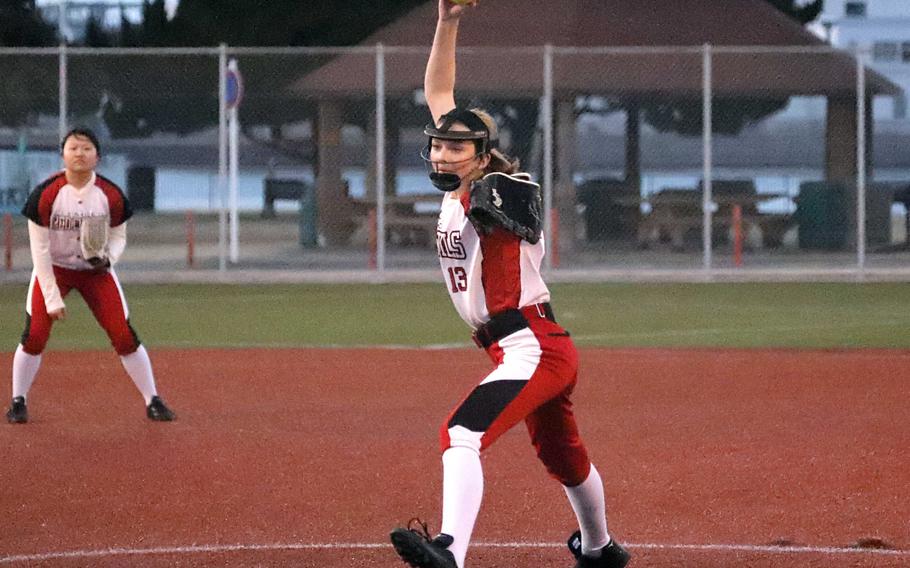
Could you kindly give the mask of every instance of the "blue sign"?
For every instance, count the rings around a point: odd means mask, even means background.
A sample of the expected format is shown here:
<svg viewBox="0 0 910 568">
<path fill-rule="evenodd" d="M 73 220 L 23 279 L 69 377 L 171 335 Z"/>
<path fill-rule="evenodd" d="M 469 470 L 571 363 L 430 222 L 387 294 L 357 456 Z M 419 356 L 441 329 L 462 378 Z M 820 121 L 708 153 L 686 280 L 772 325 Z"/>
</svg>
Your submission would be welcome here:
<svg viewBox="0 0 910 568">
<path fill-rule="evenodd" d="M 235 60 L 231 60 L 226 71 L 226 103 L 229 108 L 238 108 L 243 98 L 243 82 Z"/>
</svg>

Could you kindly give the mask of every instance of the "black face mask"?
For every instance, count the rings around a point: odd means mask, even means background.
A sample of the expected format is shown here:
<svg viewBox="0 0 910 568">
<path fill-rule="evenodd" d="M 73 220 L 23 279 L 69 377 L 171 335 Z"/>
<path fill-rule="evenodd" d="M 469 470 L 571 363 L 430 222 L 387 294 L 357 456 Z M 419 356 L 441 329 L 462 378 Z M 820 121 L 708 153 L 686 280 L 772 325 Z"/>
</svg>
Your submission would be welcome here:
<svg viewBox="0 0 910 568">
<path fill-rule="evenodd" d="M 436 163 L 432 162 L 429 157 L 430 149 L 430 144 L 428 144 L 421 153 L 421 157 L 424 161 L 429 171 L 429 178 L 434 187 L 444 192 L 449 192 L 457 190 L 460 186 L 462 182 L 461 177 L 454 173 L 448 172 L 443 173 L 435 171 Z M 467 159 L 470 160 L 477 158 L 477 155 Z"/>
<path fill-rule="evenodd" d="M 441 117 L 442 124 L 438 127 L 433 123 L 426 125 L 424 132 L 429 138 L 430 142 L 421 153 L 422 158 L 428 166 L 431 183 L 438 189 L 445 192 L 455 191 L 460 187 L 462 180 L 456 173 L 441 173 L 434 170 L 436 166 L 430 159 L 430 146 L 434 138 L 453 140 L 471 141 L 479 144 L 477 155 L 489 153 L 490 149 L 496 147 L 497 140 L 490 140 L 490 133 L 486 125 L 479 116 L 472 111 L 461 108 L 456 108 Z M 469 128 L 469 131 L 451 130 L 451 126 L 456 122 L 460 122 Z"/>
<path fill-rule="evenodd" d="M 456 174 L 452 173 L 445 173 L 431 172 L 429 176 L 431 183 L 438 189 L 444 192 L 449 192 L 457 190 L 460 187 L 462 179 Z"/>
</svg>

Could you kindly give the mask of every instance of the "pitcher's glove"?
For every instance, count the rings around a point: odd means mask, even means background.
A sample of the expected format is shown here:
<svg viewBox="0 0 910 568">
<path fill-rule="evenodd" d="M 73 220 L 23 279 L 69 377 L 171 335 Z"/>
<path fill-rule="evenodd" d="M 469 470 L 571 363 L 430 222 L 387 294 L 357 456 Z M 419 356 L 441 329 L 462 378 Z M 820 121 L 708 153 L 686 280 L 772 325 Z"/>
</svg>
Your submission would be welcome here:
<svg viewBox="0 0 910 568">
<path fill-rule="evenodd" d="M 478 233 L 489 234 L 495 226 L 500 226 L 532 244 L 536 244 L 540 240 L 542 227 L 541 214 L 542 205 L 540 186 L 530 181 L 530 175 L 522 173 L 510 175 L 502 173 L 490 173 L 472 184 L 468 216 Z"/>
</svg>

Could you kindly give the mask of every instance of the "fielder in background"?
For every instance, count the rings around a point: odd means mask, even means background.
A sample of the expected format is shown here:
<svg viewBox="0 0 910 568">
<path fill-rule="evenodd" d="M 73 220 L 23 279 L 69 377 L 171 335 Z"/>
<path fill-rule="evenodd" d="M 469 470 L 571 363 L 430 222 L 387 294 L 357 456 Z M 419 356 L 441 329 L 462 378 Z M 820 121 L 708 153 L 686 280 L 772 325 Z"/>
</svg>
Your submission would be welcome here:
<svg viewBox="0 0 910 568">
<path fill-rule="evenodd" d="M 538 456 L 551 476 L 562 484 L 580 527 L 569 539 L 568 546 L 578 568 L 622 568 L 630 561 L 630 554 L 608 534 L 603 484 L 579 435 L 570 398 L 577 380 L 578 354 L 569 335 L 555 320 L 548 290 L 539 273 L 545 245 L 540 226 L 540 188 L 497 148 L 498 132 L 494 120 L 484 111 L 456 106 L 454 96 L 456 39 L 460 18 L 471 1 L 439 0 L 439 17 L 425 77 L 425 95 L 434 121 L 425 129 L 430 141 L 424 153 L 433 185 L 445 192 L 437 229 L 438 256 L 451 299 L 461 318 L 474 329 L 474 341 L 487 351 L 495 366 L 448 416 L 440 431 L 444 479 L 441 532 L 432 538 L 425 523 L 413 519 L 407 528 L 395 528 L 389 537 L 402 560 L 417 568 L 463 568 L 472 532 L 481 504 L 484 484 L 480 454 L 509 429 L 524 420 Z"/>
<path fill-rule="evenodd" d="M 67 133 L 61 144 L 64 170 L 50 177 L 32 191 L 23 210 L 27 218 L 33 267 L 26 303 L 26 322 L 21 342 L 14 355 L 12 378 L 12 401 L 6 416 L 10 423 L 28 422 L 27 397 L 40 366 L 53 323 L 66 317 L 65 297 L 73 288 L 80 293 L 96 319 L 107 334 L 125 369 L 145 400 L 147 418 L 157 421 L 171 421 L 176 417 L 158 395 L 149 356 L 129 322 L 129 309 L 113 267 L 126 247 L 126 222 L 132 214 L 129 203 L 118 186 L 94 172 L 100 157 L 100 146 L 93 131 L 77 128 Z"/>
</svg>

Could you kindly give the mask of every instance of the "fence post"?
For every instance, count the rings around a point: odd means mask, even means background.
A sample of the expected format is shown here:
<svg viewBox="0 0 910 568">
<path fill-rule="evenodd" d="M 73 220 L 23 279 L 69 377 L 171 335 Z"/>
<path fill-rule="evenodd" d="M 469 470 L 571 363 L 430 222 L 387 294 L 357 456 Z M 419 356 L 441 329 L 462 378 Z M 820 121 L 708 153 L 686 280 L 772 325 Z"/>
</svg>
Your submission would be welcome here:
<svg viewBox="0 0 910 568">
<path fill-rule="evenodd" d="M 377 232 L 377 208 L 373 208 L 369 210 L 368 221 L 368 243 L 369 251 L 368 268 L 374 271 L 377 267 L 377 248 L 378 243 Z"/>
<path fill-rule="evenodd" d="M 186 224 L 187 258 L 187 266 L 190 268 L 194 268 L 195 262 L 195 220 L 193 211 L 188 210 L 186 213 Z"/>
<path fill-rule="evenodd" d="M 373 218 L 376 236 L 376 245 L 373 249 L 375 256 L 372 261 L 371 268 L 377 269 L 382 273 L 385 269 L 386 244 L 385 233 L 386 228 L 385 211 L 386 173 L 386 123 L 385 106 L 386 102 L 385 85 L 385 51 L 382 43 L 376 43 L 376 59 L 375 63 L 376 113 L 376 207 Z"/>
<path fill-rule="evenodd" d="M 703 268 L 709 270 L 712 265 L 712 217 L 714 210 L 714 206 L 712 198 L 712 170 L 713 166 L 712 147 L 712 53 L 710 44 L 705 43 L 703 47 L 703 132 L 703 182 L 702 186 L 703 230 Z"/>
<path fill-rule="evenodd" d="M 856 58 L 856 110 L 857 116 L 856 120 L 857 126 L 856 163 L 856 220 L 857 258 L 857 266 L 860 271 L 865 269 L 866 246 L 866 150 L 866 90 L 864 61 L 866 53 L 862 50 L 858 50 Z"/>
<path fill-rule="evenodd" d="M 554 208 L 550 210 L 551 228 L 550 243 L 550 268 L 559 268 L 559 225 L 560 221 L 559 216 L 559 212 L 557 208 Z"/>
<path fill-rule="evenodd" d="M 742 258 L 743 237 L 742 226 L 742 207 L 738 204 L 734 204 L 732 210 L 732 224 L 734 236 L 734 265 L 738 267 L 742 266 L 743 259 Z"/>
<path fill-rule="evenodd" d="M 219 49 L 218 69 L 219 93 L 219 166 L 218 181 L 219 203 L 219 237 L 218 241 L 219 257 L 219 271 L 223 272 L 227 271 L 228 241 L 227 214 L 228 143 L 227 112 L 227 79 L 226 75 L 227 65 L 227 44 L 221 43 Z"/>
<path fill-rule="evenodd" d="M 544 233 L 556 243 L 554 238 L 555 228 L 552 218 L 548 213 L 553 211 L 553 157 L 554 153 L 553 120 L 553 47 L 550 43 L 544 46 L 543 61 L 543 93 L 541 113 L 541 119 L 543 126 L 543 177 L 542 181 L 543 193 L 544 223 Z M 554 257 L 552 253 L 544 258 L 544 268 L 553 268 Z M 551 245 L 553 250 L 555 255 L 555 246 Z"/>
<path fill-rule="evenodd" d="M 8 271 L 12 270 L 13 230 L 13 219 L 10 213 L 3 214 L 4 253 L 4 261 L 5 269 Z"/>
<path fill-rule="evenodd" d="M 68 69 L 67 46 L 64 38 L 59 45 L 58 60 L 58 128 L 59 140 L 62 140 L 68 130 Z M 63 17 L 62 11 L 60 17 Z"/>
</svg>

